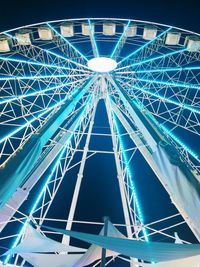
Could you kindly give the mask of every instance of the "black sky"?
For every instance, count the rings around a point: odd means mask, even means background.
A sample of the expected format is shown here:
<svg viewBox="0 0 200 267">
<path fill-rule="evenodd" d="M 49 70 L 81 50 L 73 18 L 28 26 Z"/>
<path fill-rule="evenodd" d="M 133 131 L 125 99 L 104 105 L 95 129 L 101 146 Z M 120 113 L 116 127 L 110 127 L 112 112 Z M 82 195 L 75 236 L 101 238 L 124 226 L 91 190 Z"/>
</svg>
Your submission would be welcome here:
<svg viewBox="0 0 200 267">
<path fill-rule="evenodd" d="M 200 0 L 128 0 L 85 0 L 17 0 L 1 1 L 0 8 L 0 30 L 7 30 L 17 26 L 21 26 L 33 23 L 50 20 L 68 18 L 91 17 L 112 17 L 137 19 L 146 20 L 168 24 L 199 32 L 199 14 Z"/>
</svg>

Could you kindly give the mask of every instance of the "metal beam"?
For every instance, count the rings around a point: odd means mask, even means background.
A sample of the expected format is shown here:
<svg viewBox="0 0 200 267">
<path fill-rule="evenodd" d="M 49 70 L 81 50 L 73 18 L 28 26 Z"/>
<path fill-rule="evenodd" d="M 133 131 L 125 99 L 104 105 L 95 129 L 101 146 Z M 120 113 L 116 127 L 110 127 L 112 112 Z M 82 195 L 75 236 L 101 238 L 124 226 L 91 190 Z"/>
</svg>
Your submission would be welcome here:
<svg viewBox="0 0 200 267">
<path fill-rule="evenodd" d="M 134 55 L 135 55 L 142 50 L 148 46 L 152 43 L 154 42 L 165 35 L 168 32 L 173 28 L 171 27 L 162 32 L 160 34 L 149 41 L 142 46 L 137 49 L 131 53 L 127 56 L 122 59 L 118 64 L 119 65 L 123 62 L 128 59 Z"/>
<path fill-rule="evenodd" d="M 88 22 L 90 30 L 90 38 L 92 46 L 94 56 L 97 57 L 99 57 L 99 53 L 97 45 L 94 34 L 94 29 L 93 31 L 92 25 L 90 19 L 88 19 Z"/>
<path fill-rule="evenodd" d="M 162 55 L 153 57 L 145 60 L 142 60 L 138 62 L 132 64 L 119 68 L 118 68 L 114 70 L 115 72 L 120 70 L 129 68 L 134 67 L 141 65 L 145 63 L 148 63 L 156 60 L 163 59 L 167 57 L 183 53 L 184 52 L 188 50 L 185 48 L 183 48 L 177 51 L 170 52 Z"/>
<path fill-rule="evenodd" d="M 70 212 L 69 210 L 68 218 L 65 230 L 71 230 L 72 225 L 77 204 L 79 194 L 81 185 L 82 182 L 84 169 L 88 152 L 91 135 L 94 123 L 94 116 L 95 118 L 97 104 L 99 102 L 96 102 L 95 104 L 94 102 L 94 107 L 93 112 L 89 126 L 86 140 L 83 152 L 80 166 L 79 171 L 77 175 L 77 179 L 73 195 L 70 207 Z M 70 239 L 70 237 L 65 235 L 63 235 L 62 242 L 64 244 L 69 245 Z"/>
<path fill-rule="evenodd" d="M 56 32 L 57 37 L 58 35 L 60 39 L 61 38 L 64 42 L 68 44 L 70 48 L 71 48 L 83 58 L 87 63 L 88 59 L 82 54 L 84 53 L 81 53 L 79 49 L 78 49 L 70 42 L 57 31 L 51 24 L 47 23 L 47 24 L 49 27 L 49 29 L 50 27 L 55 34 Z"/>
</svg>

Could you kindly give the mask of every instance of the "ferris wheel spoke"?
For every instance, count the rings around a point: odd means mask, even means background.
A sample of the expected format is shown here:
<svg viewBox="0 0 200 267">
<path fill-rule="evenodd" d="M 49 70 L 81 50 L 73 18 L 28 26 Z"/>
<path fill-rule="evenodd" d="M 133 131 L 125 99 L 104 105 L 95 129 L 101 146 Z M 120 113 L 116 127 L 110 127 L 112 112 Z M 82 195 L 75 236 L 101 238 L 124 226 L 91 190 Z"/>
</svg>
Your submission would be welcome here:
<svg viewBox="0 0 200 267">
<path fill-rule="evenodd" d="M 28 53 L 26 50 L 27 48 L 22 46 L 23 48 L 24 49 L 20 52 L 23 54 L 27 57 L 30 58 L 30 48 L 34 49 L 39 50 L 38 53 L 31 53 L 35 55 L 34 56 L 33 59 L 38 58 L 40 58 L 41 55 L 39 54 L 43 53 L 47 55 L 50 55 L 54 57 L 55 58 L 51 60 L 60 59 L 64 61 L 64 66 L 62 65 L 58 65 L 57 68 L 59 68 L 63 69 L 64 67 L 67 68 L 66 65 L 65 67 L 66 62 L 72 64 L 72 65 L 76 65 L 84 69 L 88 69 L 88 67 L 87 66 L 73 60 L 67 57 L 63 56 L 59 54 L 46 49 L 39 46 L 37 46 L 32 44 L 28 46 Z M 5 32 L 4 34 L 12 38 L 17 42 L 17 38 L 13 36 L 12 35 Z M 21 50 L 21 46 L 19 45 L 16 46 L 19 47 Z M 39 64 L 42 63 L 37 61 Z M 43 64 L 45 64 L 46 65 L 45 61 Z"/>
<path fill-rule="evenodd" d="M 90 73 L 80 74 L 73 74 L 67 73 L 65 74 L 58 74 L 44 75 L 40 75 L 24 76 L 10 76 L 6 75 L 0 76 L 0 81 L 4 81 L 23 80 L 39 80 L 53 78 L 64 78 L 68 77 L 72 78 L 88 76 L 90 75 Z"/>
<path fill-rule="evenodd" d="M 112 101 L 109 100 L 109 97 L 108 100 L 112 109 L 113 121 L 116 131 L 119 142 L 119 145 L 121 149 L 122 157 L 123 162 L 124 160 L 125 168 L 127 169 L 128 183 L 129 186 L 131 191 L 131 198 L 133 194 L 133 202 L 135 202 L 136 208 L 135 214 L 136 212 L 137 214 L 138 219 L 143 226 L 144 224 L 144 219 L 142 210 L 135 185 L 134 180 L 132 173 L 130 169 L 129 161 L 126 154 L 123 143 L 122 138 L 120 135 L 119 127 L 117 123 L 117 121 L 115 117 L 116 116 L 118 115 L 120 118 L 124 120 L 123 116 L 118 110 L 117 114 L 115 114 L 116 104 L 115 106 L 115 110 L 112 106 Z M 148 242 L 148 238 L 147 233 L 145 228 L 142 228 L 142 231 L 144 235 L 145 240 Z"/>
<path fill-rule="evenodd" d="M 127 37 L 126 38 L 126 33 L 128 28 L 130 24 L 130 19 L 124 28 L 123 32 L 120 37 L 115 46 L 111 55 L 110 54 L 110 58 L 112 58 L 116 59 L 120 53 L 121 49 L 122 49 Z"/>
<path fill-rule="evenodd" d="M 47 114 L 49 111 L 53 110 L 61 105 L 67 100 L 72 97 L 76 92 L 77 94 L 77 90 L 76 90 L 74 91 L 73 91 L 71 95 L 68 95 L 63 99 L 55 104 L 51 106 L 46 108 L 43 112 L 40 113 L 32 119 L 28 121 L 24 124 L 19 127 L 6 136 L 4 138 L 0 139 L 0 144 L 6 141 L 13 136 L 19 132 L 26 127 L 30 125 L 35 121 Z"/>
<path fill-rule="evenodd" d="M 132 78 L 125 76 L 124 75 L 124 79 L 126 79 L 134 81 L 140 81 L 144 83 L 151 84 L 156 84 L 166 86 L 177 87 L 181 87 L 185 88 L 194 89 L 200 90 L 200 86 L 199 86 L 196 84 L 187 83 L 181 82 L 177 82 L 163 81 L 155 79 L 154 80 L 152 79 L 147 79 L 138 77 Z M 121 78 L 123 78 L 122 76 Z"/>
<path fill-rule="evenodd" d="M 200 86 L 196 85 L 198 84 L 182 83 L 170 82 L 166 81 L 156 80 L 157 79 L 153 80 L 149 79 L 137 78 L 137 80 L 145 83 L 149 83 L 151 84 L 153 83 L 166 86 L 179 87 L 187 88 L 191 89 L 195 89 L 200 90 Z"/>
<path fill-rule="evenodd" d="M 13 244 L 11 248 L 14 248 L 18 243 L 28 223 L 30 222 L 31 218 L 34 218 L 34 213 L 38 211 L 37 206 L 38 208 L 38 206 L 42 200 L 42 198 L 48 198 L 48 195 L 46 192 L 47 190 L 52 191 L 52 195 L 49 198 L 50 198 L 49 202 L 46 202 L 47 206 L 46 210 L 41 213 L 40 216 L 40 223 L 42 223 L 47 214 L 48 211 L 64 177 L 66 172 L 66 170 L 69 166 L 70 163 L 74 156 L 74 153 L 71 152 L 70 146 L 71 140 L 74 137 L 75 138 L 77 128 L 86 127 L 81 125 L 85 125 L 84 120 L 88 115 L 89 114 L 89 110 L 88 105 L 91 100 L 89 100 L 88 103 L 83 110 L 76 121 L 76 125 L 74 127 L 73 131 L 69 136 L 66 141 L 57 159 L 52 168 L 51 173 L 45 180 L 44 184 L 40 190 L 38 195 L 34 203 L 33 204 L 28 217 L 20 230 L 18 235 Z M 78 146 L 83 135 L 78 135 L 76 142 L 76 146 Z M 11 255 L 8 255 L 5 260 L 4 262 L 5 264 L 9 262 L 10 258 Z M 53 179 L 54 180 L 53 184 L 53 188 L 52 188 L 50 183 Z M 59 175 L 61 177 L 58 179 Z"/>
<path fill-rule="evenodd" d="M 116 72 L 116 74 L 132 74 L 149 73 L 170 72 L 174 72 L 187 71 L 200 70 L 200 66 L 190 66 L 188 67 L 173 67 L 165 68 L 165 67 L 158 69 L 160 68 L 156 69 L 152 69 L 138 70 L 128 71 Z"/>
<path fill-rule="evenodd" d="M 0 56 L 0 60 L 3 62 L 0 62 L 1 65 L 6 62 L 11 63 L 20 63 L 30 65 L 40 66 L 46 68 L 53 68 L 66 70 L 70 70 L 70 68 L 68 67 L 60 66 L 44 63 L 37 62 L 29 60 L 19 59 L 12 57 L 8 57 Z"/>
<path fill-rule="evenodd" d="M 99 52 L 97 44 L 94 33 L 94 29 L 90 20 L 91 19 L 88 19 L 88 23 L 90 31 L 90 39 L 93 51 L 93 53 L 95 57 L 99 57 Z"/>
<path fill-rule="evenodd" d="M 127 56 L 122 59 L 118 64 L 119 65 L 125 61 L 129 59 L 133 56 L 134 56 L 139 52 L 144 49 L 148 46 L 153 43 L 157 40 L 160 40 L 158 39 L 162 37 L 173 28 L 171 27 L 162 32 L 160 34 L 149 41 L 134 51 Z"/>
<path fill-rule="evenodd" d="M 87 62 L 88 60 L 85 55 L 81 52 L 80 51 L 80 50 L 75 47 L 69 40 L 61 35 L 50 23 L 47 23 L 47 24 L 57 36 L 61 39 L 66 43 L 67 43 L 67 46 L 68 44 L 70 48 L 71 48 L 79 55 Z"/>
<path fill-rule="evenodd" d="M 191 111 L 197 114 L 200 114 L 200 109 L 196 108 L 195 108 L 192 106 L 188 105 L 184 103 L 185 101 L 183 102 L 178 102 L 172 99 L 166 97 L 157 93 L 155 93 L 150 90 L 143 89 L 142 87 L 139 87 L 133 84 L 134 85 L 128 85 L 133 89 L 135 89 L 139 91 L 149 95 L 157 98 L 161 101 L 167 102 L 175 105 L 181 108 L 183 108 L 187 110 Z M 130 94 L 127 90 L 127 94 L 129 94 L 130 96 L 131 92 Z M 134 94 L 134 90 L 133 91 L 133 96 Z M 187 103 L 187 98 L 186 100 Z"/>
<path fill-rule="evenodd" d="M 199 109 L 187 104 L 188 101 L 187 98 L 182 98 L 181 104 L 174 100 L 173 103 L 169 97 L 156 97 L 157 93 L 152 93 L 150 90 L 150 93 L 146 93 L 142 87 L 136 86 L 136 90 L 132 90 L 135 84 L 131 84 L 123 81 L 124 80 L 117 80 L 125 90 L 127 94 L 131 99 L 135 99 L 145 106 L 152 115 L 157 117 L 163 120 L 164 122 L 171 123 L 177 127 L 180 127 L 190 132 L 195 134 L 200 135 L 199 130 L 199 125 L 200 121 L 199 114 Z M 176 95 L 176 93 L 173 94 Z"/>
<path fill-rule="evenodd" d="M 8 103 L 21 100 L 21 99 L 33 96 L 40 94 L 44 94 L 53 90 L 60 89 L 58 88 L 64 87 L 75 84 L 81 81 L 84 81 L 89 78 L 88 77 L 84 79 L 81 79 L 66 83 L 62 83 L 59 85 L 51 87 L 48 87 L 44 89 L 41 89 L 37 91 L 27 94 L 19 95 L 18 96 L 6 99 L 4 97 L 3 101 L 1 97 L 0 99 L 0 105 L 4 104 L 8 104 Z"/>
<path fill-rule="evenodd" d="M 185 48 L 183 48 L 176 51 L 173 51 L 162 55 L 153 57 L 148 59 L 142 60 L 139 62 L 135 63 L 119 68 L 118 68 L 114 71 L 117 71 L 129 68 L 140 66 L 143 64 L 156 61 L 157 60 L 164 59 L 171 56 L 178 55 L 183 53 L 188 50 Z"/>
</svg>

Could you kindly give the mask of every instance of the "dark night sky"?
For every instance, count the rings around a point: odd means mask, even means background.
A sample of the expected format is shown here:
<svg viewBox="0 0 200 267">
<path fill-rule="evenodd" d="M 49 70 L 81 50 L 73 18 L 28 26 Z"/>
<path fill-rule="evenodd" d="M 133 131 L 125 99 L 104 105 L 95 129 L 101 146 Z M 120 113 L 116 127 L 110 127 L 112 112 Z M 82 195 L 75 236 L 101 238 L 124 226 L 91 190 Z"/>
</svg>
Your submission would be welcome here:
<svg viewBox="0 0 200 267">
<path fill-rule="evenodd" d="M 115 0 L 77 0 L 64 1 L 54 0 L 3 0 L 0 4 L 0 31 L 8 30 L 12 28 L 25 25 L 44 21 L 68 18 L 101 17 L 126 18 L 152 21 L 179 27 L 200 33 L 199 20 L 199 14 L 200 0 L 145 0 L 129 1 L 125 0 L 119 1 Z M 143 178 L 140 182 L 145 186 L 140 190 L 139 194 L 141 197 L 145 196 L 146 203 L 151 200 L 155 204 L 155 208 L 151 212 L 152 217 L 158 212 L 160 212 L 162 208 L 154 191 L 150 192 L 150 187 L 157 186 L 157 181 L 152 186 L 151 177 L 152 174 L 149 169 L 144 167 L 145 174 Z M 105 184 L 98 184 L 97 182 L 93 185 L 93 177 L 90 178 L 90 169 L 86 169 L 86 173 L 88 177 L 89 181 L 87 188 L 92 191 L 94 196 L 103 195 L 113 198 L 107 191 L 103 191 Z M 102 165 L 105 164 L 103 169 L 99 164 L 99 172 L 105 179 L 106 177 L 104 171 L 114 163 L 102 161 Z M 139 173 L 141 167 L 139 164 L 140 158 L 138 158 L 138 163 L 135 167 L 135 174 Z M 160 189 L 160 193 L 163 193 L 160 201 L 166 202 L 166 193 Z M 87 205 L 93 201 L 88 197 L 81 202 Z M 95 211 L 92 211 L 94 216 L 94 220 L 99 221 L 101 216 L 96 218 L 95 217 Z M 148 206 L 143 205 L 144 212 L 148 210 Z M 93 162 L 91 161 L 88 168 L 92 167 Z M 113 208 L 108 206 L 106 212 Z M 103 216 L 108 214 L 104 214 L 105 210 L 101 210 Z M 126 266 L 121 264 L 120 264 L 112 266 Z M 88 190 L 83 186 L 82 191 Z M 82 208 L 79 205 L 80 213 L 80 217 Z M 115 223 L 116 221 L 115 215 L 117 214 L 113 214 Z M 85 213 L 85 219 L 89 219 Z M 136 186 L 140 186 L 139 185 L 136 180 Z M 93 189 L 95 188 L 99 189 L 96 191 Z M 98 207 L 99 211 L 102 207 Z"/>
<path fill-rule="evenodd" d="M 77 1 L 73 0 L 67 1 L 37 0 L 11 0 L 9 1 L 1 1 L 0 12 L 1 23 L 0 30 L 7 30 L 13 27 L 49 20 L 67 18 L 90 17 L 109 17 L 130 18 L 153 21 L 168 24 L 175 26 L 182 27 L 189 30 L 199 31 L 199 10 L 200 2 L 197 0 L 140 0 L 137 1 L 131 0 L 116 1 L 112 0 L 79 0 Z"/>
</svg>

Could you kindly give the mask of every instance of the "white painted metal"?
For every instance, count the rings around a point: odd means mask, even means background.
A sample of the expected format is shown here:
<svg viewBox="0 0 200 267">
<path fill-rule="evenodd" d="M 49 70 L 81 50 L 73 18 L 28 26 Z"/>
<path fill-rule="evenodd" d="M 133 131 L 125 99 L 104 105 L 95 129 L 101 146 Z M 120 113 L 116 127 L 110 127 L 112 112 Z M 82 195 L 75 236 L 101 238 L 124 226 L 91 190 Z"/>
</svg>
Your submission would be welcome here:
<svg viewBox="0 0 200 267">
<path fill-rule="evenodd" d="M 26 60 L 19 62 L 0 59 L 0 76 L 1 98 L 5 99 L 15 97 L 17 87 L 17 96 L 37 92 L 32 98 L 15 99 L 15 100 L 0 106 L 0 127 L 8 127 L 9 132 L 21 126 L 31 118 L 35 118 L 40 113 L 56 102 L 60 101 L 68 94 L 77 88 L 81 88 L 87 78 L 95 74 L 86 68 L 87 60 L 101 53 L 101 49 L 97 50 L 98 42 L 106 42 L 109 46 L 118 43 L 118 48 L 115 52 L 113 58 L 119 63 L 124 44 L 127 44 L 135 53 L 119 67 L 126 67 L 135 64 L 127 69 L 110 73 L 110 77 L 104 74 L 98 74 L 99 78 L 95 80 L 90 89 L 89 94 L 97 97 L 95 84 L 101 84 L 101 93 L 100 97 L 105 98 L 106 93 L 114 99 L 106 103 L 112 135 L 95 132 L 96 136 L 112 137 L 113 151 L 94 149 L 89 149 L 88 145 L 83 148 L 79 147 L 81 138 L 87 134 L 87 141 L 93 133 L 85 131 L 92 119 L 95 100 L 91 105 L 82 124 L 75 132 L 76 117 L 83 107 L 86 98 L 80 99 L 80 106 L 75 108 L 69 120 L 70 127 L 67 133 L 62 129 L 63 135 L 60 140 L 73 132 L 73 140 L 70 144 L 55 175 L 43 194 L 41 203 L 30 217 L 30 219 L 41 224 L 45 221 L 56 222 L 64 222 L 69 230 L 74 222 L 74 215 L 86 159 L 98 153 L 114 155 L 116 162 L 120 188 L 126 222 L 123 226 L 127 229 L 130 238 L 134 237 L 144 239 L 138 232 L 142 226 L 149 230 L 148 237 L 157 234 L 174 240 L 174 236 L 166 231 L 186 223 L 193 231 L 193 225 L 185 213 L 177 204 L 164 182 L 158 168 L 152 158 L 152 153 L 156 146 L 156 141 L 137 113 L 133 111 L 130 104 L 122 94 L 116 94 L 118 84 L 122 87 L 124 91 L 133 101 L 137 100 L 150 113 L 164 122 L 192 134 L 200 135 L 199 128 L 200 119 L 196 111 L 200 106 L 198 100 L 200 96 L 198 89 L 191 93 L 190 88 L 173 87 L 170 83 L 179 82 L 199 85 L 198 69 L 187 69 L 182 72 L 185 66 L 198 66 L 200 61 L 199 48 L 200 43 L 198 34 L 174 27 L 165 35 L 157 39 L 157 31 L 163 32 L 170 26 L 146 21 L 131 20 L 123 38 L 118 39 L 122 31 L 129 21 L 125 19 L 101 19 L 91 18 L 92 24 L 92 33 L 87 19 L 68 19 L 48 22 L 62 35 L 55 34 L 45 23 L 39 23 L 10 30 L 5 33 L 17 37 L 0 37 L 0 52 L 15 56 Z M 137 225 L 137 213 L 135 206 L 134 197 L 127 182 L 126 168 L 119 147 L 119 141 L 116 135 L 114 122 L 112 118 L 111 109 L 116 115 L 135 145 L 125 151 L 132 151 L 132 155 L 135 156 L 135 151 L 139 151 L 157 176 L 168 193 L 183 219 L 180 223 L 170 223 L 170 218 L 158 219 L 158 223 L 166 219 L 168 223 L 166 227 L 154 228 L 153 222 L 149 222 L 145 225 Z M 14 238 L 14 234 L 4 234 L 3 228 L 9 223 L 15 225 L 16 221 L 24 222 L 27 216 L 20 207 L 26 198 L 29 199 L 29 192 L 58 154 L 61 146 L 54 137 L 51 146 L 47 146 L 46 153 L 23 186 L 16 191 L 1 214 L 4 213 L 5 217 L 0 223 L 2 234 L 0 240 Z M 80 166 L 68 221 L 55 218 L 47 218 L 48 213 L 65 176 L 67 171 L 80 165 Z M 13 154 L 21 148 L 31 135 L 35 133 L 46 123 L 53 113 L 47 116 L 36 119 L 21 130 L 20 134 L 11 136 L 0 145 L 0 163 L 2 168 Z M 171 138 L 173 144 L 187 161 L 198 180 L 200 176 L 199 168 L 183 146 L 178 146 L 176 141 Z M 71 165 L 75 153 L 82 153 L 82 160 Z M 179 106 L 174 106 L 164 98 L 169 96 L 170 100 L 178 101 Z M 46 93 L 41 91 L 56 85 L 63 85 Z M 154 83 L 160 79 L 169 82 L 162 86 Z M 31 29 L 34 39 L 21 30 Z M 195 109 L 185 112 L 185 105 L 189 105 Z M 91 47 L 90 51 L 84 56 L 84 47 Z M 95 222 L 76 221 L 79 223 L 95 224 Z M 15 77 L 15 80 L 3 79 L 1 77 Z M 144 77 L 148 80 L 145 84 L 139 80 Z M 151 60 L 156 56 L 161 56 L 160 60 Z M 97 33 L 92 37 L 95 25 Z M 15 108 L 19 106 L 19 113 L 15 113 Z M 168 52 L 173 53 L 165 57 Z M 69 86 L 63 84 L 71 82 Z M 182 45 L 185 37 L 185 45 Z M 36 65 L 29 63 L 34 61 Z M 44 78 L 44 72 L 48 77 Z M 141 29 L 144 29 L 141 36 Z M 165 97 L 155 96 L 160 95 Z"/>
<path fill-rule="evenodd" d="M 81 162 L 77 176 L 76 184 L 75 187 L 71 203 L 70 210 L 68 216 L 68 220 L 66 225 L 66 229 L 70 231 L 74 220 L 74 217 L 78 200 L 78 198 L 82 181 L 84 172 L 84 169 L 88 152 L 90 140 L 94 122 L 94 117 L 96 113 L 96 108 L 98 101 L 94 104 L 93 114 L 90 122 L 86 140 L 82 156 Z M 70 237 L 65 235 L 63 235 L 62 242 L 64 244 L 69 245 L 70 239 Z"/>
</svg>

